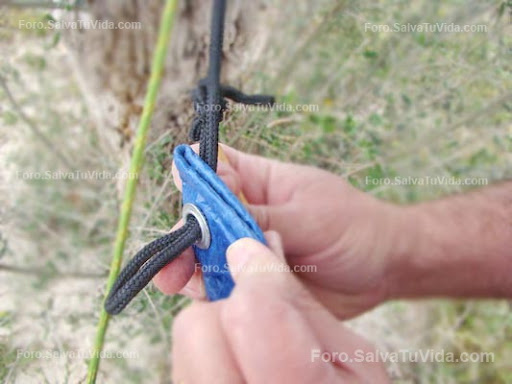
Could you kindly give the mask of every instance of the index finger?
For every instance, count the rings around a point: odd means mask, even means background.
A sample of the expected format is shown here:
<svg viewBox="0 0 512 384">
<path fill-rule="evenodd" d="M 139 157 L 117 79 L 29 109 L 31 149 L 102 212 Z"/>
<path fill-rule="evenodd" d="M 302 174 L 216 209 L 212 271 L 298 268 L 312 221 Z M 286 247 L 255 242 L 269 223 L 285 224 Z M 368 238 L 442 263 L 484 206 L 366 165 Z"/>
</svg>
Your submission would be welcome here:
<svg viewBox="0 0 512 384">
<path fill-rule="evenodd" d="M 249 203 L 257 205 L 269 205 L 280 204 L 288 201 L 293 192 L 315 175 L 324 171 L 307 166 L 284 163 L 276 160 L 241 152 L 223 144 L 219 144 L 226 157 L 226 162 L 219 156 L 217 173 L 221 178 L 236 195 L 244 194 Z M 181 181 L 179 173 L 173 163 L 172 175 L 176 185 L 181 191 Z M 200 146 L 194 143 L 191 147 L 197 154 Z"/>
</svg>

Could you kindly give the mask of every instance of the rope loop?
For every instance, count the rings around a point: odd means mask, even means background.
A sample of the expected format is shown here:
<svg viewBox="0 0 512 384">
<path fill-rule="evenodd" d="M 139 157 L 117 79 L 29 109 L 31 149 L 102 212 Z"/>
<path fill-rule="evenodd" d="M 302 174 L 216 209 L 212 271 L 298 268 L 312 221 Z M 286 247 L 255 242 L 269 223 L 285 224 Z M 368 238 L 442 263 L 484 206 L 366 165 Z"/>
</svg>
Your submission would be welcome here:
<svg viewBox="0 0 512 384">
<path fill-rule="evenodd" d="M 194 141 L 200 141 L 200 156 L 215 172 L 217 167 L 218 135 L 219 125 L 228 106 L 227 98 L 238 103 L 257 105 L 270 105 L 274 104 L 274 97 L 267 95 L 247 95 L 233 87 L 220 84 L 220 77 L 224 23 L 226 0 L 214 0 L 212 11 L 208 76 L 199 81 L 197 88 L 193 90 L 192 97 L 196 116 L 193 121 L 190 131 L 190 138 Z M 151 280 L 162 268 L 174 260 L 185 250 L 202 238 L 201 225 L 193 215 L 188 215 L 184 226 L 175 231 L 155 240 L 144 247 L 136 254 L 124 268 L 111 288 L 105 303 L 105 308 L 108 313 L 113 315 L 121 312 L 126 306 Z"/>
</svg>

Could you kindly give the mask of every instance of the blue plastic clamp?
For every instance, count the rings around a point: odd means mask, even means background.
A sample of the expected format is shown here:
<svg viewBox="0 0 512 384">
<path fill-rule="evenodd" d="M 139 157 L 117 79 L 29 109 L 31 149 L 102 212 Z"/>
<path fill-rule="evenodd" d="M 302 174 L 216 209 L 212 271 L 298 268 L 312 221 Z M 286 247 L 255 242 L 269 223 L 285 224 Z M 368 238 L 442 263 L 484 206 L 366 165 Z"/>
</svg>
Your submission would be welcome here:
<svg viewBox="0 0 512 384">
<path fill-rule="evenodd" d="M 180 175 L 182 183 L 183 204 L 189 203 L 195 205 L 206 219 L 211 238 L 210 245 L 206 250 L 197 246 L 193 246 L 196 258 L 200 262 L 207 296 L 212 301 L 222 299 L 229 296 L 234 286 L 234 282 L 229 271 L 226 258 L 226 250 L 232 243 L 241 238 L 247 237 L 255 239 L 265 244 L 263 233 L 252 217 L 239 200 L 209 166 L 187 145 L 180 145 L 174 149 L 174 160 Z"/>
</svg>

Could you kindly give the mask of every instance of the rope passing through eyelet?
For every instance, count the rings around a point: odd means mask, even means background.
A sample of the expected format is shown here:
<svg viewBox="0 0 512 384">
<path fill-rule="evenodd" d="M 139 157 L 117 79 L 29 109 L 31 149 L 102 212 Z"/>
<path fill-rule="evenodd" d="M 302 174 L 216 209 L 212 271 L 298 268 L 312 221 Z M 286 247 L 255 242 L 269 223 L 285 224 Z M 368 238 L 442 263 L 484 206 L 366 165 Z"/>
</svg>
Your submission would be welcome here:
<svg viewBox="0 0 512 384">
<path fill-rule="evenodd" d="M 208 225 L 207 220 L 196 205 L 188 203 L 183 206 L 182 211 L 182 217 L 185 222 L 189 216 L 193 216 L 197 221 L 201 230 L 201 237 L 194 245 L 202 249 L 207 249 L 210 247 L 211 239 L 210 231 Z"/>
<path fill-rule="evenodd" d="M 220 84 L 220 79 L 226 0 L 214 0 L 212 4 L 209 62 L 208 74 L 204 79 L 200 80 L 197 88 L 192 95 L 196 117 L 192 125 L 190 134 L 193 140 L 200 141 L 200 158 L 215 172 L 217 168 L 218 144 L 218 132 L 220 123 L 227 105 L 225 98 L 244 104 L 265 105 L 271 105 L 275 102 L 273 96 L 263 95 L 247 95 L 232 87 Z M 171 262 L 190 246 L 194 245 L 201 250 L 207 250 L 211 244 L 211 235 L 207 220 L 201 211 L 194 204 L 186 204 L 183 209 L 184 226 L 150 243 L 137 253 L 121 272 L 110 290 L 105 303 L 105 308 L 108 313 L 113 315 L 121 312 L 126 306 L 151 280 L 162 268 Z"/>
</svg>

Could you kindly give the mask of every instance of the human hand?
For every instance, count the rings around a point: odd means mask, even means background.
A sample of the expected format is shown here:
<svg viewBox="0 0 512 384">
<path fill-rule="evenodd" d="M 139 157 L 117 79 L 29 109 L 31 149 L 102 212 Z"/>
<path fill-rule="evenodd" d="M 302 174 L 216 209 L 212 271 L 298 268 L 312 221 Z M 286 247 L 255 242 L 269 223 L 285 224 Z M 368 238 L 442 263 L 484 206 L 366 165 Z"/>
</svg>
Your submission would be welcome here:
<svg viewBox="0 0 512 384">
<path fill-rule="evenodd" d="M 173 326 L 173 383 L 278 383 L 289 382 L 312 383 L 382 383 L 389 382 L 383 366 L 375 362 L 364 362 L 360 357 L 376 352 L 366 341 L 349 330 L 322 306 L 299 281 L 295 276 L 284 269 L 284 258 L 278 234 L 267 233 L 267 239 L 274 252 L 255 240 L 245 238 L 237 241 L 228 248 L 227 257 L 236 285 L 229 298 L 211 303 L 195 302 L 179 314 Z"/>
<path fill-rule="evenodd" d="M 351 317 L 381 302 L 387 295 L 387 270 L 392 254 L 399 252 L 404 248 L 399 236 L 403 225 L 400 208 L 377 200 L 371 196 L 355 189 L 340 177 L 316 168 L 284 163 L 239 152 L 226 146 L 222 147 L 229 161 L 218 163 L 218 174 L 236 195 L 243 193 L 249 203 L 247 207 L 263 230 L 273 230 L 281 235 L 287 262 L 291 267 L 312 266 L 317 271 L 304 273 L 299 270 L 297 274 L 308 289 L 333 313 L 341 318 Z M 195 260 L 191 249 L 163 269 L 155 278 L 156 285 L 165 293 L 171 294 L 179 291 L 195 298 L 205 297 L 205 293 L 200 270 L 195 268 Z M 181 190 L 181 181 L 175 168 L 172 173 L 177 187 Z"/>
</svg>

